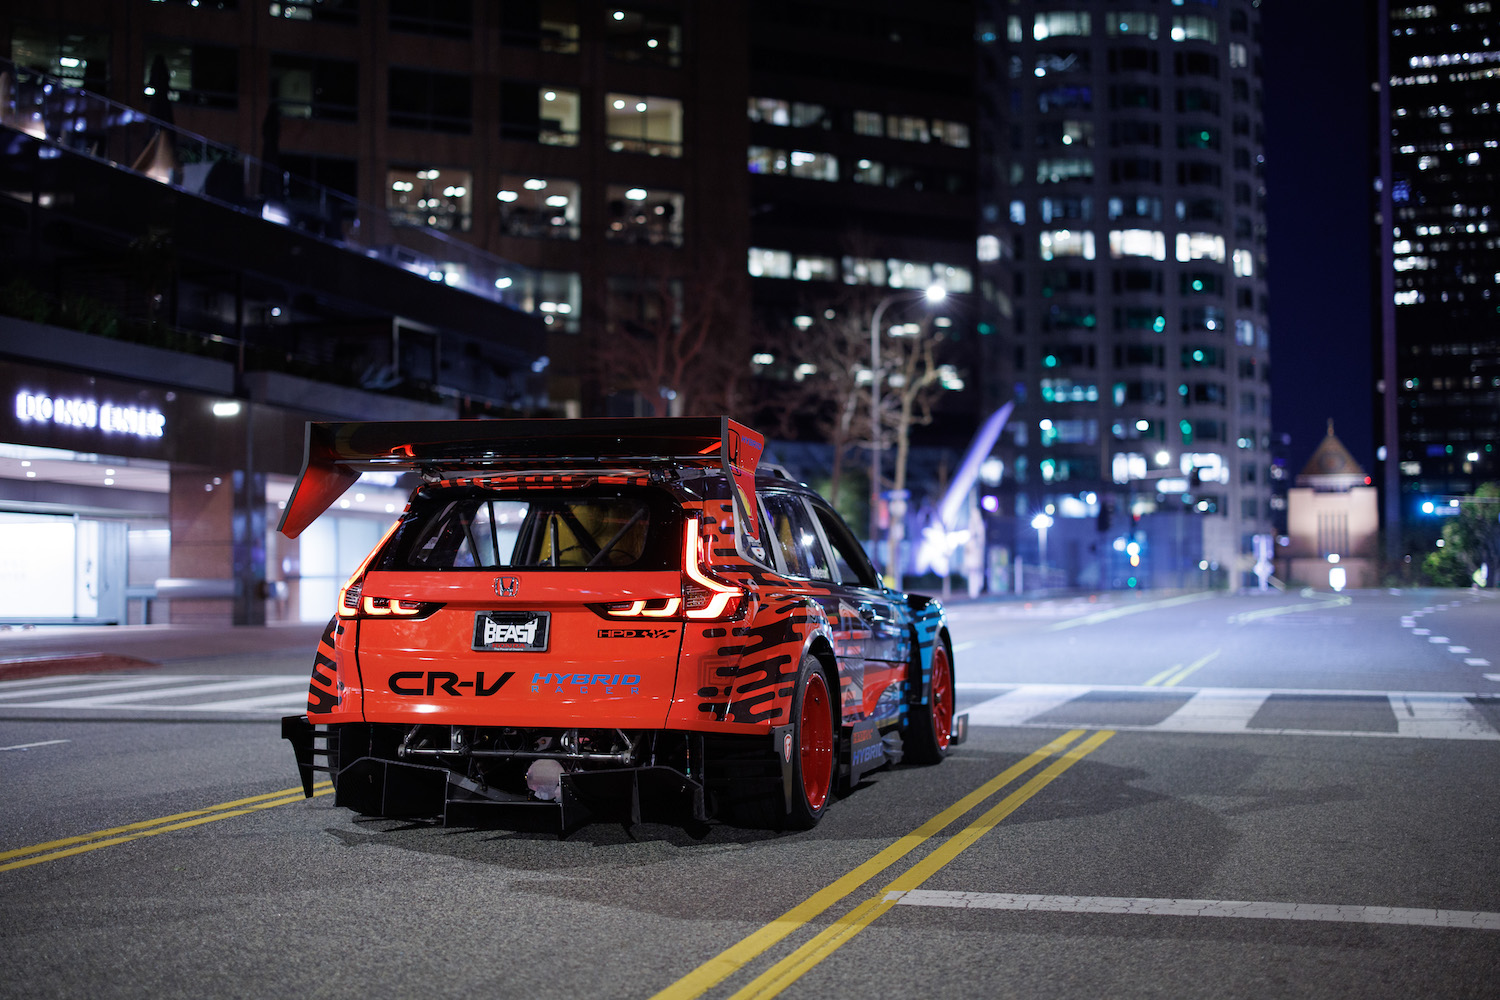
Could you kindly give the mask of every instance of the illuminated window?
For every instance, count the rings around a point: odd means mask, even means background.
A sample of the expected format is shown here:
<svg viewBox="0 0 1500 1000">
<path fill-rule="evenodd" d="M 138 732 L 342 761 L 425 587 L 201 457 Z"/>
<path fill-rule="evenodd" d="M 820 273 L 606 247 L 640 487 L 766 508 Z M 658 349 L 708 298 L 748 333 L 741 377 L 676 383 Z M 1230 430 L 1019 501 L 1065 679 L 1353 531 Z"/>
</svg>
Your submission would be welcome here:
<svg viewBox="0 0 1500 1000">
<path fill-rule="evenodd" d="M 885 181 L 885 168 L 883 163 L 862 158 L 855 162 L 853 170 L 850 175 L 852 180 L 856 183 L 882 186 Z"/>
<path fill-rule="evenodd" d="M 683 234 L 683 195 L 679 192 L 624 185 L 609 185 L 606 191 L 609 221 L 605 238 L 611 241 L 636 244 L 681 246 Z"/>
<path fill-rule="evenodd" d="M 1036 14 L 1033 29 L 1033 37 L 1038 40 L 1061 36 L 1088 36 L 1091 32 L 1090 12 L 1055 11 Z"/>
<path fill-rule="evenodd" d="M 953 293 L 966 293 L 973 291 L 973 284 L 972 273 L 969 269 L 935 262 L 932 266 L 933 280 L 948 292 Z"/>
<path fill-rule="evenodd" d="M 1217 23 L 1212 17 L 1204 15 L 1175 15 L 1172 19 L 1171 37 L 1173 41 L 1202 41 L 1213 43 L 1217 42 Z"/>
<path fill-rule="evenodd" d="M 1039 214 L 1043 223 L 1068 220 L 1090 221 L 1092 213 L 1092 197 L 1050 197 L 1041 199 L 1039 205 Z M 1026 220 L 1022 218 L 1012 220 L 1022 223 Z"/>
<path fill-rule="evenodd" d="M 882 113 L 873 111 L 856 110 L 853 115 L 853 129 L 855 134 L 876 137 L 882 136 L 884 131 L 884 117 Z"/>
<path fill-rule="evenodd" d="M 1039 145 L 1051 147 L 1068 146 L 1085 148 L 1094 146 L 1094 129 L 1092 121 L 1071 119 L 1061 121 L 1043 122 L 1038 125 L 1037 140 Z"/>
<path fill-rule="evenodd" d="M 1181 331 L 1186 332 L 1222 332 L 1226 328 L 1224 309 L 1214 306 L 1196 306 L 1183 308 L 1181 316 Z"/>
<path fill-rule="evenodd" d="M 1111 220 L 1122 219 L 1146 219 L 1160 221 L 1162 213 L 1162 203 L 1159 197 L 1138 196 L 1131 198 L 1110 198 L 1108 204 L 1108 215 Z"/>
<path fill-rule="evenodd" d="M 888 115 L 886 122 L 886 134 L 888 138 L 926 143 L 931 141 L 931 133 L 926 119 L 921 117 L 894 115 Z"/>
<path fill-rule="evenodd" d="M 792 257 L 790 252 L 751 247 L 748 252 L 748 272 L 752 277 L 790 278 L 792 274 Z"/>
<path fill-rule="evenodd" d="M 529 294 L 521 301 L 521 307 L 530 312 L 541 315 L 544 323 L 551 329 L 569 333 L 578 333 L 580 328 L 581 294 L 581 281 L 578 272 L 543 271 L 533 271 Z"/>
<path fill-rule="evenodd" d="M 501 235 L 534 238 L 575 240 L 579 238 L 579 184 L 573 180 L 509 174 L 501 176 L 497 199 Z"/>
<path fill-rule="evenodd" d="M 682 103 L 674 98 L 650 97 L 610 92 L 605 100 L 606 133 L 611 151 L 643 153 L 654 156 L 680 157 L 682 153 Z"/>
<path fill-rule="evenodd" d="M 1095 259 L 1095 246 L 1094 233 L 1090 230 L 1066 230 L 1042 231 L 1039 236 L 1041 260 L 1052 260 L 1059 257 L 1080 257 L 1090 260 Z"/>
<path fill-rule="evenodd" d="M 1085 158 L 1038 159 L 1036 178 L 1037 183 L 1058 183 L 1074 179 L 1091 179 L 1094 173 L 1093 160 Z"/>
<path fill-rule="evenodd" d="M 1231 68 L 1244 68 L 1248 66 L 1248 47 L 1242 43 L 1232 42 L 1229 46 L 1229 60 Z"/>
<path fill-rule="evenodd" d="M 939 142 L 945 145 L 956 148 L 969 148 L 971 141 L 971 131 L 967 124 L 953 121 L 933 120 L 931 127 L 934 138 Z"/>
<path fill-rule="evenodd" d="M 800 255 L 793 261 L 792 278 L 799 281 L 833 281 L 839 279 L 838 263 L 831 257 Z"/>
<path fill-rule="evenodd" d="M 845 256 L 842 260 L 843 283 L 853 285 L 868 285 L 883 286 L 887 285 L 888 268 L 885 259 L 864 258 Z"/>
<path fill-rule="evenodd" d="M 1253 252 L 1246 249 L 1236 249 L 1233 253 L 1233 271 L 1236 277 L 1252 277 L 1254 273 Z"/>
<path fill-rule="evenodd" d="M 1139 229 L 1115 230 L 1109 233 L 1110 255 L 1115 258 L 1128 257 L 1147 257 L 1161 261 L 1165 261 L 1165 234 L 1159 231 Z"/>
<path fill-rule="evenodd" d="M 501 137 L 510 140 L 565 146 L 577 146 L 580 126 L 580 101 L 578 91 L 524 83 L 505 82 L 501 86 L 500 105 Z"/>
<path fill-rule="evenodd" d="M 934 281 L 933 265 L 925 263 L 895 259 L 887 259 L 888 285 L 894 288 L 911 288 L 924 289 L 932 285 Z"/>
<path fill-rule="evenodd" d="M 469 171 L 449 168 L 393 166 L 387 173 L 386 188 L 386 204 L 392 224 L 464 232 L 470 231 L 472 223 L 472 175 Z"/>
<path fill-rule="evenodd" d="M 1176 260 L 1184 262 L 1205 259 L 1221 262 L 1225 261 L 1225 242 L 1222 236 L 1210 233 L 1195 232 L 1193 233 L 1179 233 L 1176 238 Z"/>
<path fill-rule="evenodd" d="M 1037 95 L 1038 110 L 1044 113 L 1059 111 L 1087 111 L 1092 109 L 1092 92 L 1089 86 L 1067 85 L 1048 88 L 1040 90 Z"/>
<path fill-rule="evenodd" d="M 832 124 L 823 105 L 788 101 L 773 98 L 749 97 L 748 102 L 748 119 L 753 122 L 778 126 L 831 128 Z"/>
</svg>

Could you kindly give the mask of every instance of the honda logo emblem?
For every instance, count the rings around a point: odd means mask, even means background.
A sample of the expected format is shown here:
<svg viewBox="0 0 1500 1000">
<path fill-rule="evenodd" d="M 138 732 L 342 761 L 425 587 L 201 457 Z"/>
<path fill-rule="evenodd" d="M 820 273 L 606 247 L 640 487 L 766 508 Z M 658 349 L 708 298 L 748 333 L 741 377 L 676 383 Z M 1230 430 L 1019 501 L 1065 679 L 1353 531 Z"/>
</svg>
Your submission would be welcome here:
<svg viewBox="0 0 1500 1000">
<path fill-rule="evenodd" d="M 511 576 L 495 577 L 494 584 L 494 588 L 496 595 L 504 597 L 512 597 L 517 595 L 520 579 L 517 577 Z"/>
</svg>

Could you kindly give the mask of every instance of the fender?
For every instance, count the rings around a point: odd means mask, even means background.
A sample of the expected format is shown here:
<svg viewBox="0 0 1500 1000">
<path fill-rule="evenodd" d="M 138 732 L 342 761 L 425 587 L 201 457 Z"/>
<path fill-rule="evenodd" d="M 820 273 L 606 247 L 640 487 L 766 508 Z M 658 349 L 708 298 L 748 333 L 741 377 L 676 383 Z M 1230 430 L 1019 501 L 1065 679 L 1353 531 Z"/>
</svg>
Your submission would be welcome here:
<svg viewBox="0 0 1500 1000">
<path fill-rule="evenodd" d="M 940 633 L 946 632 L 946 616 L 939 600 L 919 595 L 907 595 L 907 602 L 913 613 L 913 642 L 920 667 L 920 682 L 912 685 L 907 696 L 907 704 L 926 705 L 930 702 L 932 657 L 935 643 L 939 641 Z"/>
<path fill-rule="evenodd" d="M 310 678 L 307 708 L 308 719 L 314 723 L 364 722 L 362 691 L 358 676 L 352 624 L 336 616 L 330 620 L 319 641 Z"/>
<path fill-rule="evenodd" d="M 691 631 L 684 639 L 676 697 L 670 723 L 702 728 L 704 723 L 722 722 L 758 725 L 780 725 L 789 721 L 792 690 L 803 656 L 821 642 L 832 648 L 832 629 L 821 606 L 804 596 L 762 589 L 749 616 L 743 622 L 704 629 L 701 636 L 711 642 L 695 641 Z M 694 646 L 705 652 L 689 653 Z"/>
</svg>

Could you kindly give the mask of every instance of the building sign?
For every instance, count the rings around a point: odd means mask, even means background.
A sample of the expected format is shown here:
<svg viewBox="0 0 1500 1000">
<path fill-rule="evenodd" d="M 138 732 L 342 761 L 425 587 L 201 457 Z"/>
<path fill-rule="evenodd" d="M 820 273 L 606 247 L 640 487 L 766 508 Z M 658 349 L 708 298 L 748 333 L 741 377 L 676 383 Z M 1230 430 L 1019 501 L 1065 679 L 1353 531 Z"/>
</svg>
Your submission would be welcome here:
<svg viewBox="0 0 1500 1000">
<path fill-rule="evenodd" d="M 15 414 L 20 423 L 44 423 L 100 431 L 106 434 L 131 436 L 144 439 L 159 439 L 165 435 L 166 417 L 159 410 L 137 406 L 120 405 L 87 397 L 56 397 L 24 391 L 17 392 L 15 399 Z"/>
</svg>

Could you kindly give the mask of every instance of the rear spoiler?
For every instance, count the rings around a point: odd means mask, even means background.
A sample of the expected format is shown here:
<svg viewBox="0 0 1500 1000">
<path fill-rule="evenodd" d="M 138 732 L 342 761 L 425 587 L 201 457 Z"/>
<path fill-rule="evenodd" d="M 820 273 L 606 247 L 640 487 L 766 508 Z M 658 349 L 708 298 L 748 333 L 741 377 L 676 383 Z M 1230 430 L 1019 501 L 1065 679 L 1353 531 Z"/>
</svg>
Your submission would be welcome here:
<svg viewBox="0 0 1500 1000">
<path fill-rule="evenodd" d="M 670 463 L 721 467 L 733 488 L 737 535 L 759 546 L 761 533 L 753 483 L 764 448 L 764 436 L 726 417 L 630 418 L 398 421 L 386 422 L 308 422 L 303 469 L 284 510 L 278 530 L 294 539 L 352 486 L 363 471 L 428 471 L 444 475 L 461 470 L 505 472 L 534 469 L 582 469 Z"/>
</svg>

